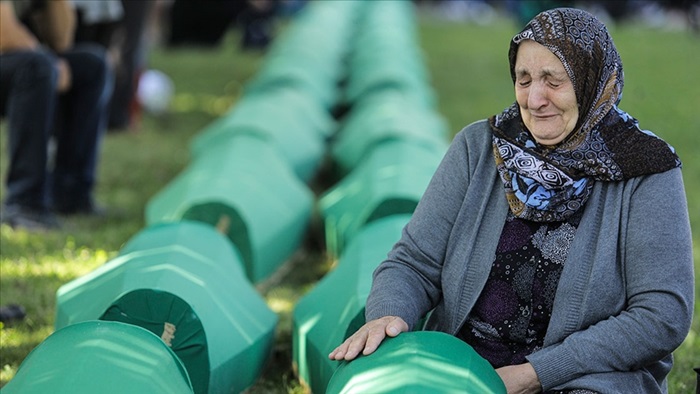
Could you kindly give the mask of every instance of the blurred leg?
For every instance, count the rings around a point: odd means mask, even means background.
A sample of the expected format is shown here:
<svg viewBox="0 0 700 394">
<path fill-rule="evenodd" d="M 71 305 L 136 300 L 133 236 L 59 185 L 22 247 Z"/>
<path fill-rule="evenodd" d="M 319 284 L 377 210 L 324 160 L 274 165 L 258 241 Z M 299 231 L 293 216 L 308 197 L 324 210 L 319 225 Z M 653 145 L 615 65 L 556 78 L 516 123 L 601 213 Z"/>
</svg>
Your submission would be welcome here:
<svg viewBox="0 0 700 394">
<path fill-rule="evenodd" d="M 107 116 L 107 105 L 112 91 L 113 79 L 111 71 L 108 65 L 105 50 L 98 45 L 80 45 L 62 55 L 70 65 L 72 76 L 72 85 L 70 91 L 60 97 L 57 121 L 54 131 L 57 143 L 57 147 L 52 180 L 53 203 L 56 210 L 63 213 L 90 213 L 93 207 L 92 192 L 95 181 L 96 167 L 101 139 L 106 126 Z"/>
<path fill-rule="evenodd" d="M 44 52 L 25 51 L 21 52 L 6 53 L 0 56 L 0 103 L 7 117 L 9 136 L 9 168 L 6 176 L 7 186 L 6 205 L 19 205 L 32 209 L 43 210 L 47 208 L 46 189 L 47 148 L 52 122 L 54 117 L 56 73 L 52 56 Z"/>
<path fill-rule="evenodd" d="M 55 89 L 57 74 L 54 64 L 55 58 L 47 52 L 35 51 L 21 51 L 0 55 L 0 108 L 3 114 L 7 115 L 9 165 L 6 177 L 7 187 L 6 196 L 0 215 L 0 221 L 13 227 L 36 231 L 50 230 L 59 227 L 58 221 L 48 209 L 47 188 L 47 150 L 54 113 L 56 98 Z"/>
<path fill-rule="evenodd" d="M 130 127 L 132 122 L 132 115 L 131 108 L 137 84 L 137 78 L 143 68 L 147 43 L 145 32 L 148 19 L 155 5 L 154 1 L 123 1 L 124 15 L 123 24 L 124 36 L 121 45 L 121 60 L 115 73 L 115 82 L 114 91 L 111 98 L 110 108 L 109 125 L 110 130 L 124 130 Z"/>
</svg>

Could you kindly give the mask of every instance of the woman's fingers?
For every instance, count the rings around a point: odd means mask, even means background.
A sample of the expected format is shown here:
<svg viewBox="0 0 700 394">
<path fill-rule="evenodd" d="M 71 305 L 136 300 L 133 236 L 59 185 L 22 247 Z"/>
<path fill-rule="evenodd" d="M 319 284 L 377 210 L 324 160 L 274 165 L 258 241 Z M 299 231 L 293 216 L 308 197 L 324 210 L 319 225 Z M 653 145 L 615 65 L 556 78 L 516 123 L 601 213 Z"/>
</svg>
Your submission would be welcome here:
<svg viewBox="0 0 700 394">
<path fill-rule="evenodd" d="M 362 351 L 363 355 L 368 355 L 374 352 L 379 346 L 386 336 L 386 332 L 387 326 L 381 326 L 369 329 L 366 342 Z"/>
<path fill-rule="evenodd" d="M 350 360 L 354 359 L 358 354 L 364 350 L 368 340 L 370 330 L 368 327 L 369 324 L 365 324 L 356 332 L 348 338 L 329 355 L 329 359 L 340 360 L 344 360 L 342 359 Z"/>
<path fill-rule="evenodd" d="M 367 323 L 329 354 L 329 358 L 333 360 L 351 360 L 357 357 L 361 352 L 364 356 L 372 353 L 376 350 L 387 335 L 394 337 L 400 333 L 408 330 L 408 326 L 403 319 L 393 316 L 387 316 Z"/>
<path fill-rule="evenodd" d="M 368 355 L 374 352 L 379 346 L 386 336 L 395 337 L 401 333 L 408 331 L 408 326 L 402 318 L 393 316 L 389 316 L 381 319 L 383 323 L 369 327 L 368 336 L 364 348 L 362 352 L 364 355 Z"/>
<path fill-rule="evenodd" d="M 382 326 L 378 327 L 371 325 L 366 325 L 357 332 L 350 344 L 344 358 L 346 360 L 351 360 L 356 358 L 361 353 L 365 355 L 371 354 L 378 346 L 384 338 Z"/>
<path fill-rule="evenodd" d="M 340 345 L 333 350 L 329 355 L 329 359 L 334 360 L 342 360 L 344 357 L 346 352 L 349 345 L 349 341 L 353 338 L 351 337 L 350 337 Z"/>
</svg>

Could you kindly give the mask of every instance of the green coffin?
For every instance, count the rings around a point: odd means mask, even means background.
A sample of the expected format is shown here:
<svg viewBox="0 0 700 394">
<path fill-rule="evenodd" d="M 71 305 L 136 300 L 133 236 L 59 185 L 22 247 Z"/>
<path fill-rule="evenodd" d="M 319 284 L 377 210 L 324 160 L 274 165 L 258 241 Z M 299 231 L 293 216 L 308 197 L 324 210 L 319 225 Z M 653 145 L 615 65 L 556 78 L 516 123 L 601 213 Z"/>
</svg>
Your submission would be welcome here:
<svg viewBox="0 0 700 394">
<path fill-rule="evenodd" d="M 299 178 L 306 182 L 313 178 L 322 162 L 326 152 L 326 141 L 335 130 L 335 122 L 327 111 L 306 95 L 289 88 L 280 88 L 257 94 L 250 94 L 243 97 L 232 109 L 207 127 L 192 140 L 191 147 L 194 159 L 197 160 L 228 139 L 239 134 L 251 134 L 267 141 L 277 149 L 288 165 Z"/>
<path fill-rule="evenodd" d="M 325 65 L 318 63 L 323 59 L 314 59 L 313 52 L 305 54 L 301 47 L 295 50 L 289 49 L 286 54 L 282 53 L 277 56 L 269 56 L 251 81 L 245 86 L 245 95 L 256 94 L 281 87 L 291 88 L 303 93 L 319 103 L 327 110 L 331 109 L 339 99 L 338 82 L 341 76 L 340 72 L 341 68 L 339 62 Z"/>
<path fill-rule="evenodd" d="M 35 347 L 24 360 L 12 380 L 2 388 L 2 392 L 8 394 L 20 393 L 25 394 L 68 393 L 73 394 L 162 393 L 181 394 L 194 393 L 188 375 L 180 360 L 175 354 L 160 338 L 143 328 L 123 323 L 92 320 L 71 325 L 56 331 Z"/>
<path fill-rule="evenodd" d="M 150 224 L 188 219 L 207 223 L 225 233 L 240 252 L 248 278 L 254 283 L 261 281 L 273 273 L 298 249 L 310 221 L 315 196 L 303 182 L 294 175 L 270 143 L 250 135 L 237 135 L 218 144 L 191 162 L 189 166 L 147 203 L 146 210 L 146 222 Z"/>
<path fill-rule="evenodd" d="M 387 338 L 374 353 L 368 356 L 362 356 L 350 362 L 342 361 L 330 380 L 326 394 L 362 394 L 370 392 L 388 394 L 427 393 L 506 394 L 505 386 L 491 365 L 464 342 L 453 336 L 442 332 L 418 331 L 403 333 L 394 338 Z"/>
<path fill-rule="evenodd" d="M 370 45 L 365 46 L 359 45 L 363 50 L 357 53 L 350 59 L 348 69 L 348 79 L 344 94 L 344 100 L 350 103 L 356 103 L 361 102 L 369 95 L 385 89 L 395 89 L 406 93 L 411 92 L 424 107 L 431 108 L 436 108 L 437 99 L 425 70 L 423 60 L 415 44 L 411 45 L 396 45 L 396 43 L 380 41 L 383 37 L 372 37 L 374 42 Z"/>
<path fill-rule="evenodd" d="M 376 145 L 391 140 L 408 140 L 424 146 L 442 152 L 446 151 L 448 138 L 447 125 L 443 118 L 434 111 L 422 106 L 413 98 L 393 89 L 388 89 L 374 94 L 352 107 L 351 111 L 346 117 L 331 148 L 331 157 L 337 165 L 341 173 L 347 173 L 360 164 Z"/>
<path fill-rule="evenodd" d="M 342 254 L 343 246 L 349 242 L 364 224 L 389 215 L 405 213 L 412 214 L 445 152 L 404 140 L 391 140 L 378 145 L 372 150 L 362 163 L 336 185 L 321 196 L 318 207 L 324 222 L 327 248 L 332 257 Z"/>
</svg>

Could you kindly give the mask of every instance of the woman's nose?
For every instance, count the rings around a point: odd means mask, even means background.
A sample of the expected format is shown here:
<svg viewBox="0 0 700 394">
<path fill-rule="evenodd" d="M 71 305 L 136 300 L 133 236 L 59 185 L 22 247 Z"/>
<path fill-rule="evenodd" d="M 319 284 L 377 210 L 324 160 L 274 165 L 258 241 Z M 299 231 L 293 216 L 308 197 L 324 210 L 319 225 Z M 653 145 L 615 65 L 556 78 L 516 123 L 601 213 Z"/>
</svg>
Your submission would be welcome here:
<svg viewBox="0 0 700 394">
<path fill-rule="evenodd" d="M 547 105 L 548 101 L 546 87 L 541 84 L 533 83 L 530 88 L 528 94 L 528 107 L 532 109 L 540 108 Z"/>
</svg>

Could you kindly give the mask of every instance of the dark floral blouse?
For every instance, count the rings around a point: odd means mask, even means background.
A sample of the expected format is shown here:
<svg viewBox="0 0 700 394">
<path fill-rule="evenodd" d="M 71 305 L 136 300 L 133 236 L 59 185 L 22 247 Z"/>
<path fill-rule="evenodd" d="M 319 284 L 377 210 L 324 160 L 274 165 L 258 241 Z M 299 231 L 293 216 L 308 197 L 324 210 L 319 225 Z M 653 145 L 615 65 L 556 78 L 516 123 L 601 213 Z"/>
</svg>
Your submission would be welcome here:
<svg viewBox="0 0 700 394">
<path fill-rule="evenodd" d="M 470 315 L 458 334 L 459 338 L 471 345 L 475 351 L 490 362 L 494 368 L 527 362 L 524 357 L 541 348 L 549 322 L 559 279 L 571 244 L 580 220 L 579 212 L 563 222 L 543 223 L 516 218 L 510 212 L 503 230 L 489 277 Z"/>
</svg>

